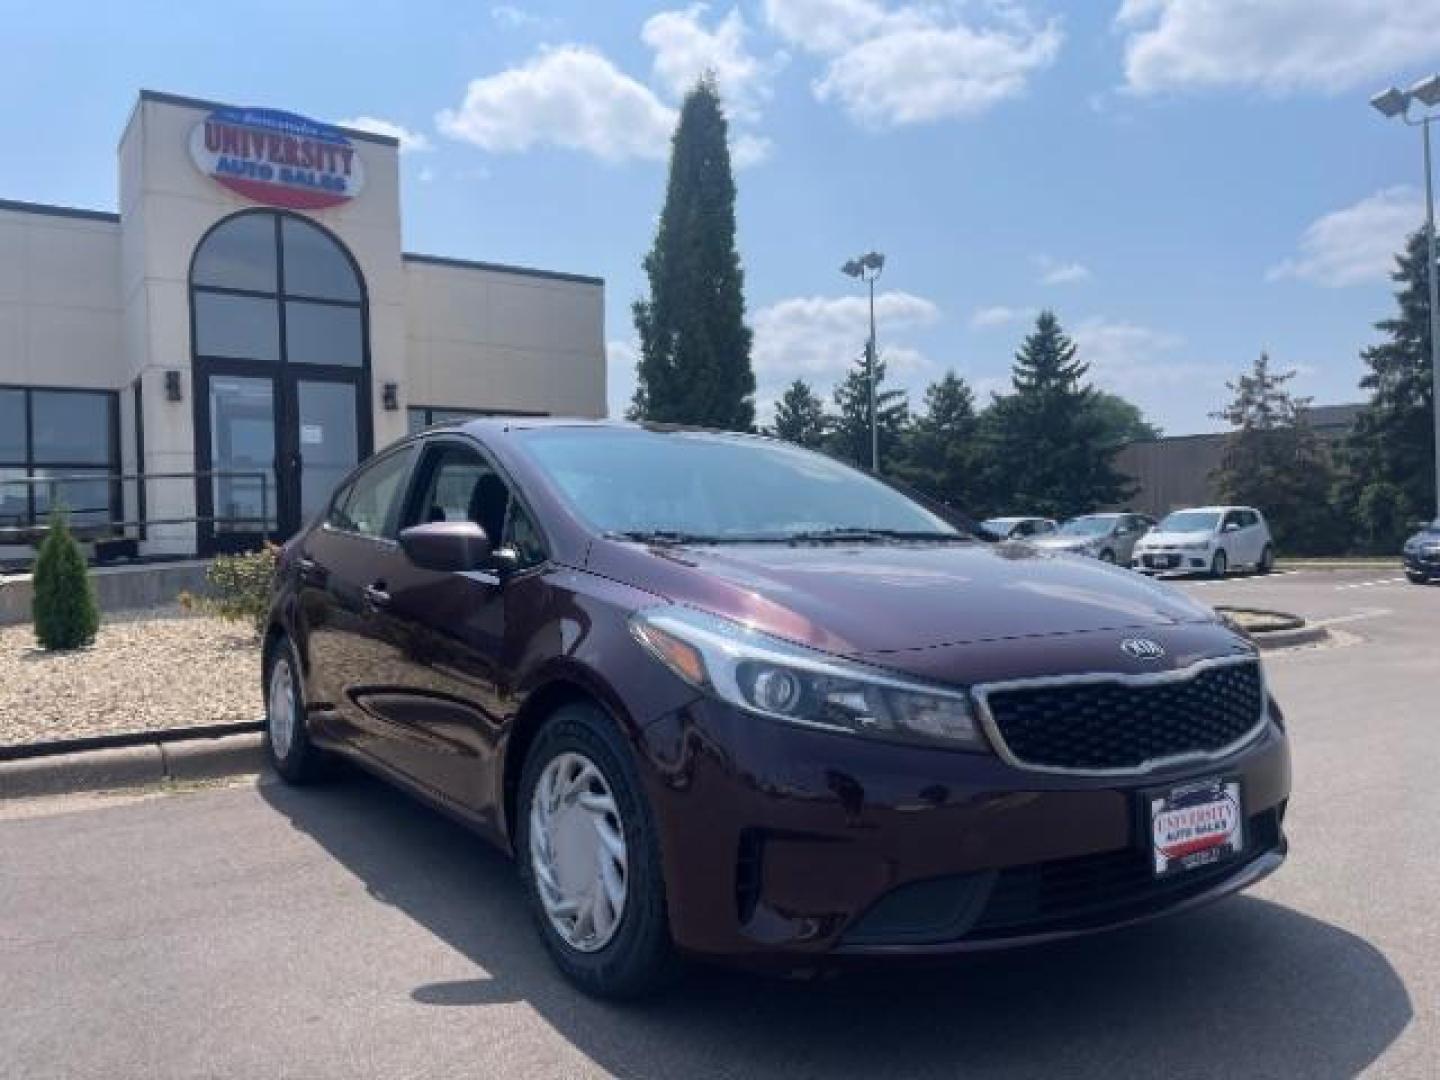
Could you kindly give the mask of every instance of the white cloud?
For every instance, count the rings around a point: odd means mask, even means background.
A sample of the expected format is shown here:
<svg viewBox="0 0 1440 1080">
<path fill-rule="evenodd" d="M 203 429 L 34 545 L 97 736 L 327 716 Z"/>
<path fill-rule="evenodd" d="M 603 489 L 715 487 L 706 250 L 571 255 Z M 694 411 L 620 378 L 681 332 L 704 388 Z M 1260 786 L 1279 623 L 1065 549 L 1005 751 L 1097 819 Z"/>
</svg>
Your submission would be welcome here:
<svg viewBox="0 0 1440 1080">
<path fill-rule="evenodd" d="M 336 122 L 341 126 L 374 133 L 398 139 L 401 153 L 428 151 L 434 148 L 426 134 L 408 128 L 394 121 L 367 116 L 360 116 L 341 120 Z"/>
<path fill-rule="evenodd" d="M 1036 310 L 1032 308 L 1019 308 L 1002 305 L 993 305 L 975 309 L 970 318 L 970 327 L 975 328 L 986 328 L 1002 326 L 1031 319 L 1035 316 Z"/>
<path fill-rule="evenodd" d="M 982 6 L 984 21 L 967 22 L 957 10 L 922 1 L 890 7 L 878 0 L 765 0 L 765 18 L 770 27 L 787 42 L 828 62 L 812 89 L 819 101 L 837 101 L 858 123 L 877 128 L 977 114 L 1024 91 L 1029 77 L 1054 62 L 1063 38 L 1057 19 L 1037 25 L 1017 3 L 995 0 Z"/>
<path fill-rule="evenodd" d="M 632 340 L 611 340 L 606 342 L 607 376 L 607 399 L 610 418 L 623 418 L 632 401 L 637 382 L 636 368 L 639 356 L 638 343 Z"/>
<path fill-rule="evenodd" d="M 490 15 L 497 24 L 508 29 L 523 29 L 544 30 L 553 29 L 559 25 L 559 20 L 553 17 L 540 15 L 510 4 L 494 4 L 490 9 Z"/>
<path fill-rule="evenodd" d="M 745 44 L 749 29 L 739 8 L 734 8 L 711 29 L 703 25 L 708 6 L 699 2 L 685 9 L 660 12 L 644 22 L 640 38 L 655 52 L 653 67 L 655 79 L 675 100 L 681 98 L 705 72 L 713 73 L 730 119 L 742 122 L 756 122 L 760 117 L 762 108 L 772 95 L 772 79 L 787 58 L 783 52 L 764 60 L 749 51 Z"/>
<path fill-rule="evenodd" d="M 1381 280 L 1393 269 L 1395 255 L 1401 250 L 1409 233 L 1420 225 L 1423 211 L 1419 191 L 1409 186 L 1397 186 L 1382 190 L 1348 207 L 1326 214 L 1309 225 L 1300 239 L 1298 254 L 1270 268 L 1266 275 L 1267 280 L 1297 279 L 1329 287 L 1340 287 Z"/>
<path fill-rule="evenodd" d="M 1128 88 L 1140 93 L 1201 87 L 1250 86 L 1276 93 L 1310 90 L 1336 92 L 1378 79 L 1383 80 L 1440 53 L 1440 14 L 1433 0 L 1123 0 L 1115 21 L 1125 33 L 1125 71 Z"/>
<path fill-rule="evenodd" d="M 754 342 L 752 356 L 761 398 L 774 397 L 777 390 L 797 378 L 805 379 L 820 396 L 828 398 L 829 392 L 862 355 L 868 331 L 868 298 L 857 296 L 818 296 L 789 298 L 759 309 L 753 316 Z M 899 382 L 931 368 L 926 356 L 906 341 L 907 331 L 934 323 L 940 316 L 939 308 L 928 299 L 898 290 L 876 294 L 876 313 L 881 359 L 886 363 L 888 379 Z"/>
<path fill-rule="evenodd" d="M 1076 261 L 1063 261 L 1044 254 L 1035 257 L 1034 261 L 1040 272 L 1040 282 L 1047 285 L 1075 283 L 1091 279 L 1093 275 L 1087 266 Z"/>
<path fill-rule="evenodd" d="M 460 108 L 442 110 L 435 119 L 442 134 L 496 153 L 525 152 L 540 144 L 587 152 L 609 163 L 635 158 L 658 160 L 666 157 L 677 111 L 661 101 L 651 89 L 623 72 L 601 53 L 584 46 L 565 45 L 545 49 L 521 66 L 470 81 Z"/>
</svg>

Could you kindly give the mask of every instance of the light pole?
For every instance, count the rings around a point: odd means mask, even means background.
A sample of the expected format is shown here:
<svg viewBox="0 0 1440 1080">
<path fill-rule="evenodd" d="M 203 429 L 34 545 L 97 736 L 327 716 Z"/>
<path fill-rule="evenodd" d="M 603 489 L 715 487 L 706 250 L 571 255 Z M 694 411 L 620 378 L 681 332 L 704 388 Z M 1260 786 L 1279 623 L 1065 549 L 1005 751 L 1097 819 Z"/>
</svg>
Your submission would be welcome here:
<svg viewBox="0 0 1440 1080">
<path fill-rule="evenodd" d="M 1436 245 L 1430 128 L 1431 123 L 1440 117 L 1440 113 L 1430 113 L 1413 119 L 1409 114 L 1411 103 L 1417 100 L 1428 108 L 1440 104 L 1440 73 L 1416 82 L 1407 92 L 1393 86 L 1371 98 L 1371 105 L 1388 119 L 1398 118 L 1408 125 L 1421 127 L 1425 173 L 1427 274 L 1432 374 L 1432 402 L 1436 463 L 1436 514 L 1440 517 L 1440 304 L 1437 299 L 1440 288 L 1437 284 Z"/>
<path fill-rule="evenodd" d="M 878 446 L 878 425 L 876 391 L 876 368 L 877 356 L 875 306 L 875 283 L 884 268 L 885 255 L 872 251 L 848 261 L 841 267 L 842 272 L 851 277 L 866 282 L 869 288 L 869 335 L 866 346 L 866 364 L 868 387 L 871 446 L 871 471 L 879 473 Z"/>
</svg>

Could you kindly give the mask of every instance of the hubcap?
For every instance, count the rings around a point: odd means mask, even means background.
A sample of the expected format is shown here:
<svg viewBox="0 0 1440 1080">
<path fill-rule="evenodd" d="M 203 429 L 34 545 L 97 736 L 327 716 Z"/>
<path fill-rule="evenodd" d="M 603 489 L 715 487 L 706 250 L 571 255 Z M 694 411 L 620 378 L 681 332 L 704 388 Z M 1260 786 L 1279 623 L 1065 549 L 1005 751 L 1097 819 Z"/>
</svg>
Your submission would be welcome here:
<svg viewBox="0 0 1440 1080">
<path fill-rule="evenodd" d="M 551 759 L 540 776 L 531 802 L 529 853 L 540 899 L 551 925 L 567 944 L 582 952 L 593 952 L 607 945 L 618 928 L 623 915 L 628 886 L 627 851 L 620 814 L 609 785 L 597 766 L 582 754 L 567 751 Z"/>
<path fill-rule="evenodd" d="M 269 734 L 275 755 L 282 759 L 289 755 L 294 741 L 295 727 L 295 696 L 290 664 L 281 658 L 274 665 L 270 680 L 267 714 Z"/>
</svg>

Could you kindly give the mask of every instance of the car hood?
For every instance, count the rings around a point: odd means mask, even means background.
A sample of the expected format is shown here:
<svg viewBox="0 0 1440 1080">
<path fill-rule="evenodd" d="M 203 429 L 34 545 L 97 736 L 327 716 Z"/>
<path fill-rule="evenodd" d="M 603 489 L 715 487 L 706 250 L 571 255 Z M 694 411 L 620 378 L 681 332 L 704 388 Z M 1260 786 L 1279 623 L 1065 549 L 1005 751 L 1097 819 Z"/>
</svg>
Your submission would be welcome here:
<svg viewBox="0 0 1440 1080">
<path fill-rule="evenodd" d="M 1423 529 L 1410 536 L 1405 543 L 1406 549 L 1413 549 L 1423 544 L 1440 543 L 1440 530 L 1432 529 Z"/>
<path fill-rule="evenodd" d="M 1204 542 L 1212 538 L 1214 533 L 1210 531 L 1168 532 L 1153 530 L 1141 537 L 1139 544 L 1146 546 L 1168 546 Z"/>
<path fill-rule="evenodd" d="M 744 622 L 776 636 L 845 655 L 890 653 L 955 644 L 1103 630 L 1159 627 L 1214 620 L 1214 613 L 1177 590 L 1098 562 L 1047 554 L 1025 544 L 930 545 L 926 544 L 648 546 L 601 540 L 593 544 L 587 568 L 670 600 Z"/>
</svg>

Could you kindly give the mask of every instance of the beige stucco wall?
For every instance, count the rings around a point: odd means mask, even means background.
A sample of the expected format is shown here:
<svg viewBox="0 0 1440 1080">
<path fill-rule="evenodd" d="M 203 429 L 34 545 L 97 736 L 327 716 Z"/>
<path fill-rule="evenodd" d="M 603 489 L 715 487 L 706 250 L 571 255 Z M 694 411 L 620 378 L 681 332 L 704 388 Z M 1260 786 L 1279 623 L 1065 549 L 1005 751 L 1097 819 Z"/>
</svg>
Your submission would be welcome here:
<svg viewBox="0 0 1440 1080">
<path fill-rule="evenodd" d="M 533 411 L 602 418 L 607 410 L 603 334 L 603 285 L 595 281 L 468 266 L 447 265 L 411 259 L 404 263 L 407 291 L 407 377 L 402 397 L 411 406 Z"/>
<path fill-rule="evenodd" d="M 0 384 L 116 389 L 123 378 L 123 337 L 119 286 L 120 228 L 117 222 L 0 209 Z"/>
</svg>

